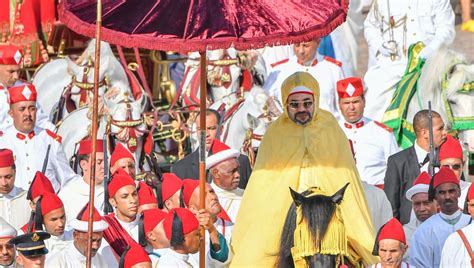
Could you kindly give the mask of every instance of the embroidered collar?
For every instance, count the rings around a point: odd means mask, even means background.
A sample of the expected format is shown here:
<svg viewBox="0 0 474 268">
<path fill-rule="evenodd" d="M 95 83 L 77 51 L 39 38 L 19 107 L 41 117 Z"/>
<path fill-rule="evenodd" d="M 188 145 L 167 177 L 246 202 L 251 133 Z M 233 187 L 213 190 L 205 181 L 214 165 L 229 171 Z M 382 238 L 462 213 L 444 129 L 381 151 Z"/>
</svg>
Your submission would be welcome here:
<svg viewBox="0 0 474 268">
<path fill-rule="evenodd" d="M 17 138 L 21 140 L 24 140 L 27 136 L 30 140 L 35 136 L 35 132 L 34 130 L 32 131 L 26 135 L 22 133 L 18 132 L 16 135 Z"/>
<path fill-rule="evenodd" d="M 349 123 L 345 122 L 344 121 L 344 126 L 349 129 L 356 128 L 360 128 L 364 126 L 365 124 L 363 120 L 360 121 L 354 124 Z"/>
<path fill-rule="evenodd" d="M 313 60 L 309 61 L 309 64 L 306 64 L 298 59 L 297 58 L 297 63 L 301 65 L 306 67 L 309 66 L 314 66 L 318 63 L 318 59 L 317 61 L 316 55 L 315 58 Z"/>
</svg>

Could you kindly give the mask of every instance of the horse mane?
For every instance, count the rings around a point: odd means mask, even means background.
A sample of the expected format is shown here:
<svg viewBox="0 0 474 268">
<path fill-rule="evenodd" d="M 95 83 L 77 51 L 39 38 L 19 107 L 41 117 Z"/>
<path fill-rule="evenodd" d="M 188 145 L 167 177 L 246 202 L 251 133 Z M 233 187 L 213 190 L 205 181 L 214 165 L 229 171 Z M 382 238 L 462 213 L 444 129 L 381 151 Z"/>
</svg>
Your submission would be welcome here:
<svg viewBox="0 0 474 268">
<path fill-rule="evenodd" d="M 337 204 L 333 202 L 331 196 L 320 195 L 316 195 L 304 199 L 305 201 L 301 204 L 302 216 L 302 221 L 306 221 L 308 223 L 310 232 L 310 241 L 315 241 L 320 249 L 321 243 L 328 228 L 336 209 Z M 293 202 L 287 214 L 281 236 L 279 250 L 275 267 L 279 268 L 288 267 L 293 267 L 294 265 L 291 250 L 294 244 L 294 234 L 296 227 L 296 215 L 297 207 L 295 203 Z M 306 197 L 313 193 L 310 189 L 303 192 L 302 195 Z"/>
<path fill-rule="evenodd" d="M 418 82 L 418 87 L 425 91 L 432 91 L 439 90 L 440 85 L 442 81 L 443 77 L 446 73 L 450 74 L 454 71 L 453 67 L 460 63 L 466 63 L 466 59 L 465 56 L 455 51 L 448 49 L 443 46 L 433 54 L 433 56 L 426 61 L 426 63 L 422 69 L 422 73 L 420 78 Z M 460 83 L 463 81 L 459 81 Z"/>
</svg>

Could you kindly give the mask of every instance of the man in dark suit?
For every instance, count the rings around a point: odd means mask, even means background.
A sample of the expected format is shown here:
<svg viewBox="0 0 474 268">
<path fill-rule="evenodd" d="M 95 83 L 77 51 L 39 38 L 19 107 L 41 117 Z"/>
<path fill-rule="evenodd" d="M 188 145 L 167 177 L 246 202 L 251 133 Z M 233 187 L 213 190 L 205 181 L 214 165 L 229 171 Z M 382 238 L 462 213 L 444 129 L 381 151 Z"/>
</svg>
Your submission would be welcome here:
<svg viewBox="0 0 474 268">
<path fill-rule="evenodd" d="M 392 206 L 393 214 L 403 225 L 410 221 L 412 206 L 411 201 L 405 198 L 406 191 L 412 186 L 414 181 L 420 173 L 420 171 L 427 171 L 429 158 L 428 159 L 429 149 L 429 127 L 428 110 L 422 110 L 415 114 L 413 121 L 413 125 L 416 137 L 414 145 L 389 157 L 387 164 L 387 168 L 384 181 L 384 190 Z M 432 110 L 433 124 L 433 142 L 436 149 L 446 140 L 447 134 L 444 123 L 440 115 L 436 112 Z"/>
<path fill-rule="evenodd" d="M 175 174 L 182 179 L 188 178 L 193 179 L 199 179 L 199 148 L 175 163 L 171 167 L 171 172 Z M 221 133 L 222 128 L 219 124 L 221 116 L 218 112 L 212 109 L 206 109 L 206 151 L 211 153 L 212 140 L 216 138 L 219 139 L 219 133 Z M 249 160 L 246 155 L 240 154 L 237 159 L 240 165 L 239 170 L 240 177 L 239 188 L 245 189 L 251 174 L 251 168 Z M 199 130 L 199 120 L 196 121 Z"/>
</svg>

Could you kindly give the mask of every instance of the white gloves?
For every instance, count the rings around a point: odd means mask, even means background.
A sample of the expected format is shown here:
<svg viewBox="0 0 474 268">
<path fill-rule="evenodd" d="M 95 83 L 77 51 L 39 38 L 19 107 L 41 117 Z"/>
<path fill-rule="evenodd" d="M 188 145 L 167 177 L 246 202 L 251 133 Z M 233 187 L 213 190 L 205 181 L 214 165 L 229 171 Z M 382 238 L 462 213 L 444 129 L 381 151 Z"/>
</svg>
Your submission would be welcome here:
<svg viewBox="0 0 474 268">
<path fill-rule="evenodd" d="M 397 55 L 397 45 L 395 41 L 390 41 L 392 42 L 384 42 L 382 45 L 378 50 L 378 52 L 384 56 L 389 57 L 392 55 Z"/>
<path fill-rule="evenodd" d="M 430 47 L 426 47 L 422 49 L 419 55 L 419 58 L 426 60 L 431 56 L 434 51 Z"/>
</svg>

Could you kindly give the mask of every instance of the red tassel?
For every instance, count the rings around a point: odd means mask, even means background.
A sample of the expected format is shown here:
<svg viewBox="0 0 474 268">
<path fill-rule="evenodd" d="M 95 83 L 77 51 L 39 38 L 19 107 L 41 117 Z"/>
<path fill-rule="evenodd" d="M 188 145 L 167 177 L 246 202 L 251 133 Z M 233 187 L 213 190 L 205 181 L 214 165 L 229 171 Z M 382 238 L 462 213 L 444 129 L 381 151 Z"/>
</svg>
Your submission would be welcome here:
<svg viewBox="0 0 474 268">
<path fill-rule="evenodd" d="M 144 150 L 147 155 L 151 155 L 151 154 L 153 150 L 153 145 L 154 143 L 152 133 L 149 133 L 146 138 L 144 146 Z"/>
</svg>

